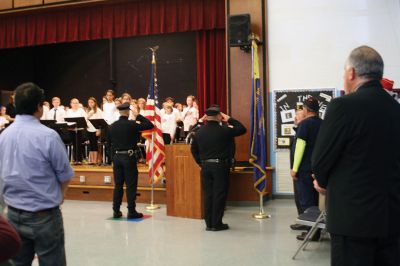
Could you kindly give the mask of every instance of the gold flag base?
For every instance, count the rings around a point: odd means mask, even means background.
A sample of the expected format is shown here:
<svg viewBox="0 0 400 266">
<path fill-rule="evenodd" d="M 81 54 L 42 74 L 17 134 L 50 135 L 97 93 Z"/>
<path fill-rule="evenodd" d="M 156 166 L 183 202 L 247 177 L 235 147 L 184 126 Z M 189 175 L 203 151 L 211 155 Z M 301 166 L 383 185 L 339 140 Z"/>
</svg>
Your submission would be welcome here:
<svg viewBox="0 0 400 266">
<path fill-rule="evenodd" d="M 146 205 L 146 209 L 150 211 L 160 209 L 160 205 L 155 204 L 151 204 L 147 206 Z"/>
<path fill-rule="evenodd" d="M 271 218 L 271 215 L 268 214 L 264 212 L 263 205 L 263 194 L 259 194 L 259 212 L 252 215 L 253 218 L 258 219 L 262 219 Z"/>
<path fill-rule="evenodd" d="M 271 218 L 271 215 L 270 215 L 266 213 L 263 213 L 259 212 L 261 213 L 256 213 L 252 215 L 253 218 L 258 219 L 264 219 Z"/>
</svg>

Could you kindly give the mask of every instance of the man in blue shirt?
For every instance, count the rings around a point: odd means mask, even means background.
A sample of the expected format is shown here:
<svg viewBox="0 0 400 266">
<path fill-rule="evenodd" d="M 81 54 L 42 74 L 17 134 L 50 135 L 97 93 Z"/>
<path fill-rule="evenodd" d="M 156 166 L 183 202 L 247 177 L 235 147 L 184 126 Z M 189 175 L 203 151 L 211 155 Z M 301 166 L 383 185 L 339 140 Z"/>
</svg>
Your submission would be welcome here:
<svg viewBox="0 0 400 266">
<path fill-rule="evenodd" d="M 15 122 L 6 129 L 0 136 L 0 177 L 3 182 L 3 198 L 8 207 L 8 218 L 19 234 L 22 240 L 22 248 L 13 260 L 16 265 L 31 265 L 35 252 L 39 259 L 39 264 L 53 266 L 66 265 L 64 242 L 64 233 L 62 215 L 59 207 L 62 202 L 70 180 L 74 174 L 68 160 L 64 144 L 56 132 L 42 125 L 39 120 L 43 112 L 42 104 L 44 100 L 43 90 L 33 83 L 26 83 L 19 86 L 16 90 L 15 100 L 17 116 Z"/>
</svg>

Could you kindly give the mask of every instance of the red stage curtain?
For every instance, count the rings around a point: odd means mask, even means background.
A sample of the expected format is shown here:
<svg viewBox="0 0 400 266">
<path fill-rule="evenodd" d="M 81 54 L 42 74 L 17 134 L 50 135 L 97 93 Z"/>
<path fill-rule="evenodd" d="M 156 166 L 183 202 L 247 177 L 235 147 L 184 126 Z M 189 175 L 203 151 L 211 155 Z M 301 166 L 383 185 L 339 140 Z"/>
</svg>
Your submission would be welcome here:
<svg viewBox="0 0 400 266">
<path fill-rule="evenodd" d="M 212 104 L 218 104 L 222 111 L 226 113 L 227 105 L 226 73 L 226 51 L 225 30 L 209 30 L 205 31 L 198 31 L 196 37 L 197 59 L 197 94 L 199 102 L 200 117 L 205 112 L 203 111 Z"/>
<path fill-rule="evenodd" d="M 39 12 L 25 15 L 3 15 L 0 19 L 0 49 L 46 44 L 112 38 L 127 37 L 178 32 L 220 29 L 225 29 L 225 11 L 224 0 L 141 0 L 124 3 L 85 7 L 73 8 L 65 10 L 56 10 Z"/>
</svg>

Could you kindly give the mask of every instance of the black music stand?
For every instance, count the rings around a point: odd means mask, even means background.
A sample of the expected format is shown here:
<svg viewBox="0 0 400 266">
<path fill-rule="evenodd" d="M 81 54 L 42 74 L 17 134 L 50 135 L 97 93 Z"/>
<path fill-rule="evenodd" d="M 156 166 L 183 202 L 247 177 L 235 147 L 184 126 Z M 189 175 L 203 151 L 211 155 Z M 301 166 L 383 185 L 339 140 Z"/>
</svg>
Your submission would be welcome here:
<svg viewBox="0 0 400 266">
<path fill-rule="evenodd" d="M 83 130 L 87 128 L 87 125 L 85 117 L 73 117 L 75 118 L 70 117 L 69 118 L 65 118 L 65 122 L 66 121 L 70 123 L 76 123 L 71 127 L 68 129 L 74 132 L 75 132 L 75 143 L 76 147 L 75 152 L 75 164 L 80 164 L 78 156 L 79 156 L 78 147 L 79 147 L 78 132 Z"/>
<path fill-rule="evenodd" d="M 93 126 L 97 129 L 104 129 L 108 127 L 109 126 L 107 122 L 103 119 L 89 119 L 89 120 Z M 105 143 L 103 143 L 102 146 L 102 158 L 103 162 L 102 165 L 106 165 L 106 156 L 105 147 Z"/>
<path fill-rule="evenodd" d="M 56 121 L 57 120 L 40 120 L 40 123 L 48 127 L 53 129 L 55 127 Z"/>
</svg>

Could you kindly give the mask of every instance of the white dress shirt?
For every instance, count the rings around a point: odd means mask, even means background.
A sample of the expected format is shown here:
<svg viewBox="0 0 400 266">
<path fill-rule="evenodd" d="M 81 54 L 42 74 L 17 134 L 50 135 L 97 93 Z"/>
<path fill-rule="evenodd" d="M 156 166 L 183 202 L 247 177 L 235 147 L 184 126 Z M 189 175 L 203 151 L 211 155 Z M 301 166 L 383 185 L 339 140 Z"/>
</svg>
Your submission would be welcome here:
<svg viewBox="0 0 400 266">
<path fill-rule="evenodd" d="M 117 117 L 116 113 L 120 114 L 118 112 L 118 111 L 114 102 L 108 103 L 110 102 L 107 102 L 103 104 L 103 117 L 109 125 L 110 124 L 111 124 L 117 120 L 118 120 L 119 116 L 119 115 Z"/>
<path fill-rule="evenodd" d="M 170 114 L 165 113 L 161 118 L 161 124 L 162 132 L 165 133 L 170 134 L 171 138 L 171 140 L 174 139 L 175 134 L 177 126 L 177 119 L 175 114 L 174 113 L 170 113 Z"/>
<path fill-rule="evenodd" d="M 48 112 L 46 116 L 46 120 L 56 120 L 58 122 L 64 122 L 64 119 L 66 115 L 66 112 L 63 107 L 59 106 L 58 108 L 54 108 L 54 107 Z"/>
<path fill-rule="evenodd" d="M 181 120 L 183 121 L 184 125 L 184 131 L 189 131 L 190 127 L 196 124 L 198 119 L 199 119 L 199 113 L 197 108 L 193 107 L 185 107 L 181 115 Z"/>
</svg>

